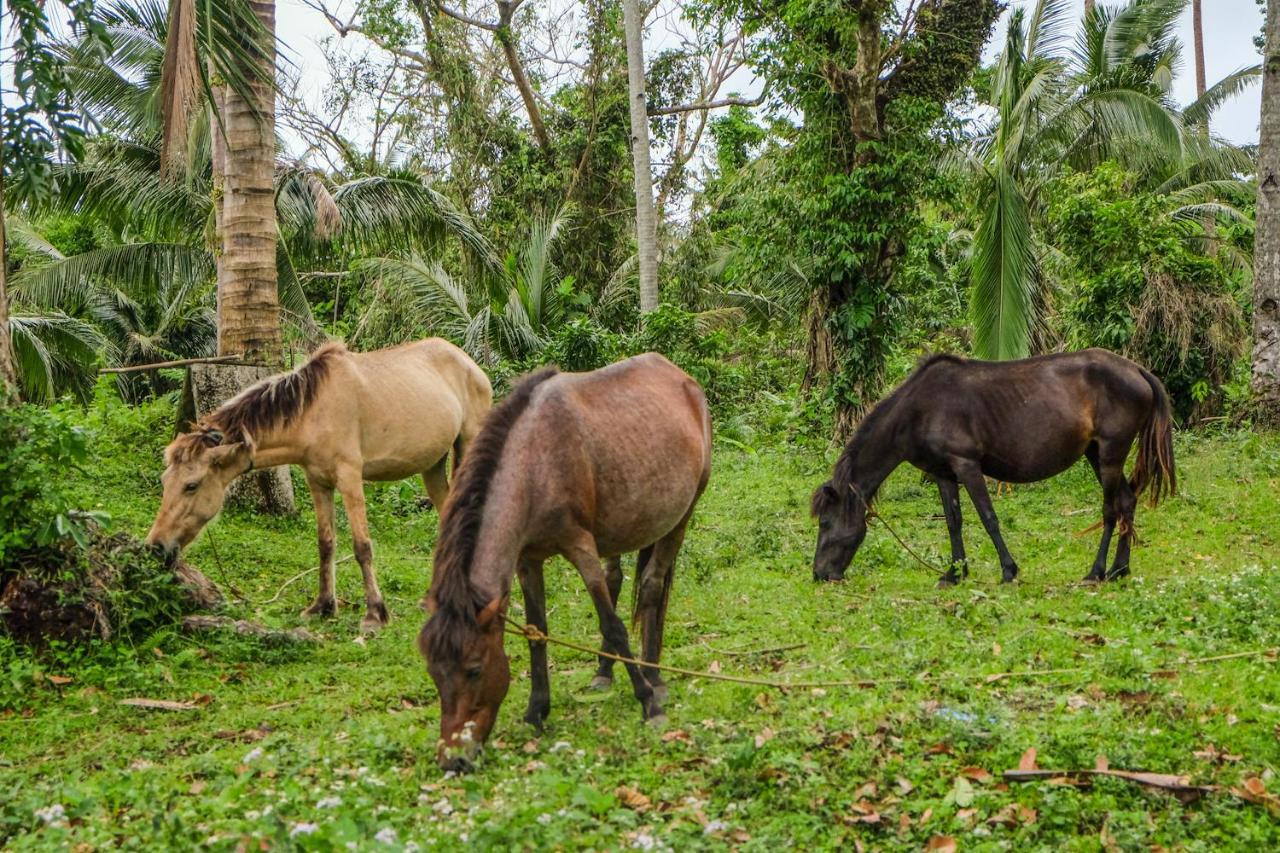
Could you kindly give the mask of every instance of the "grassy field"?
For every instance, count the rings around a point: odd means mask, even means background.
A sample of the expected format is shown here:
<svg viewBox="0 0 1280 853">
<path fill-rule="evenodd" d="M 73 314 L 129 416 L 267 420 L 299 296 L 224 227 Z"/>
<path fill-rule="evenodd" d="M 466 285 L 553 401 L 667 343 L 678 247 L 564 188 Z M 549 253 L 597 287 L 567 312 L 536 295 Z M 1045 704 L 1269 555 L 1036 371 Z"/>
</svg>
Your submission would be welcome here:
<svg viewBox="0 0 1280 853">
<path fill-rule="evenodd" d="M 1280 439 L 1234 434 L 1178 438 L 1181 495 L 1155 511 L 1140 509 L 1132 579 L 1098 589 L 1075 586 L 1091 562 L 1097 534 L 1075 535 L 1098 518 L 1099 491 L 1086 467 L 997 499 L 997 510 L 1023 574 L 1020 583 L 1001 587 L 994 552 L 966 501 L 966 533 L 975 573 L 965 585 L 945 591 L 874 524 L 847 582 L 817 587 L 808 576 L 814 529 L 807 515 L 808 496 L 831 464 L 820 450 L 718 448 L 713 477 L 678 562 L 665 660 L 678 666 L 788 680 L 857 679 L 880 683 L 860 688 L 780 691 L 673 676 L 666 730 L 644 727 L 623 677 L 609 694 L 586 694 L 594 662 L 561 648 L 552 648 L 553 713 L 541 737 L 520 721 L 527 694 L 527 648 L 510 637 L 515 680 L 480 772 L 446 779 L 432 761 L 439 709 L 413 642 L 423 617 L 416 605 L 428 582 L 437 517 L 417 507 L 417 485 L 369 488 L 378 569 L 394 622 L 376 638 L 359 639 L 360 583 L 353 560 L 339 563 L 339 595 L 350 603 L 335 621 L 314 624 L 324 642 L 280 649 L 237 638 L 188 637 L 167 629 L 125 644 L 32 656 L 0 641 L 0 848 L 13 849 L 140 847 L 417 849 L 466 843 L 484 848 L 775 849 L 783 844 L 917 850 L 953 839 L 960 849 L 1277 849 L 1280 817 L 1229 792 L 1253 777 L 1280 793 L 1280 673 L 1273 655 L 1189 664 L 1186 660 L 1280 646 Z M 314 571 L 281 588 L 315 562 L 310 510 L 295 519 L 266 520 L 228 512 L 190 550 L 190 561 L 244 596 L 231 613 L 289 627 L 314 593 Z M 138 412 L 100 405 L 87 415 L 97 461 L 76 482 L 84 503 L 110 511 L 118 528 L 142 535 L 158 500 L 159 455 L 171 411 L 161 404 Z M 1113 768 L 1180 774 L 1221 789 L 1191 804 L 1111 778 L 1085 788 L 1043 782 L 1008 786 L 1000 779 L 1032 747 L 1045 769 L 1091 768 L 1102 754 Z M 913 546 L 936 561 L 947 542 L 935 492 L 903 469 L 886 484 L 879 509 Z M 551 632 L 592 644 L 598 636 L 588 598 L 567 563 L 548 573 Z M 118 704 L 128 697 L 196 701 L 197 711 L 150 711 Z M 992 674 L 1066 668 L 1053 675 L 991 679 Z"/>
</svg>

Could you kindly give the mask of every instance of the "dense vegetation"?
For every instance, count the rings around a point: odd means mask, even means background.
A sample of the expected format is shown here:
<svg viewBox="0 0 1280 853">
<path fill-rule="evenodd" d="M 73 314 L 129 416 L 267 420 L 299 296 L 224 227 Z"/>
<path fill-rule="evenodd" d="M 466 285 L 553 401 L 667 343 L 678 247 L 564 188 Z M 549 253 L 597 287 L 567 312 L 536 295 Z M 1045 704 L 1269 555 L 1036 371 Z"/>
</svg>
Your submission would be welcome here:
<svg viewBox="0 0 1280 853">
<path fill-rule="evenodd" d="M 35 643 L 0 633 L 0 846 L 26 850 L 70 846 L 385 846 L 774 848 L 782 844 L 1020 848 L 1268 848 L 1278 842 L 1275 657 L 1280 449 L 1249 381 L 1254 321 L 1258 151 L 1216 137 L 1215 110 L 1264 74 L 1251 63 L 1181 104 L 1172 95 L 1187 50 L 1175 33 L 1190 0 L 1114 0 L 1080 11 L 1066 0 L 873 0 L 638 4 L 666 34 L 645 62 L 662 305 L 642 314 L 623 7 L 634 0 L 465 5 L 429 0 L 306 3 L 331 26 L 323 67 L 292 67 L 272 45 L 270 0 L 16 0 L 1 11 L 0 217 L 0 593 L 19 575 L 39 578 L 53 602 L 107 607 L 115 629 Z M 716 427 L 716 470 L 679 565 L 668 638 L 671 664 L 785 680 L 861 680 L 866 687 L 782 691 L 675 678 L 668 731 L 642 729 L 626 691 L 586 695 L 589 662 L 555 649 L 551 727 L 540 737 L 518 722 L 526 651 L 512 638 L 517 678 L 481 775 L 443 779 L 431 758 L 438 708 L 413 645 L 437 527 L 415 481 L 369 488 L 370 515 L 392 626 L 354 643 L 354 608 L 317 627 L 319 644 L 182 634 L 172 576 L 136 543 L 156 511 L 162 448 L 173 433 L 184 373 L 154 363 L 227 355 L 286 368 L 329 337 L 365 351 L 435 334 L 463 346 L 504 394 L 514 376 L 548 362 L 586 371 L 650 349 L 667 354 L 705 387 Z M 1100 590 L 1072 586 L 1088 565 L 1099 496 L 1087 467 L 999 499 L 999 515 L 1025 574 L 1014 587 L 991 586 L 994 556 L 969 512 L 974 581 L 947 592 L 882 529 L 874 529 L 845 585 L 813 587 L 808 497 L 860 416 L 930 351 L 999 359 L 1096 346 L 1129 355 L 1165 381 L 1178 419 L 1181 498 L 1140 515 L 1134 579 Z M 228 595 L 227 615 L 291 629 L 314 581 L 311 512 L 275 518 L 235 508 L 205 533 L 188 554 Z M 1123 783 L 1005 785 L 999 777 L 1033 747 L 1043 768 L 1086 769 L 1105 753 L 1112 767 L 1184 774 L 1219 790 L 1192 804 Z M 903 470 L 886 485 L 881 506 L 899 533 L 932 561 L 944 550 L 934 490 Z M 597 636 L 581 585 L 566 571 L 550 575 L 551 631 L 590 643 Z M 339 595 L 358 600 L 350 559 L 339 565 Z M 119 705 L 137 697 L 182 703 L 170 712 Z"/>
</svg>

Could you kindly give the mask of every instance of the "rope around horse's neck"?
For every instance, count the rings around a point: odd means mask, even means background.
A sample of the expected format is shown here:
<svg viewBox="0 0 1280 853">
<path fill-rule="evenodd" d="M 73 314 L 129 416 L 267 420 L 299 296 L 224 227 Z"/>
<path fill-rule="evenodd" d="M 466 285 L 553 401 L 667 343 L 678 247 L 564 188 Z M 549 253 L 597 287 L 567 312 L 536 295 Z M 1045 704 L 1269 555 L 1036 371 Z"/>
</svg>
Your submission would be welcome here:
<svg viewBox="0 0 1280 853">
<path fill-rule="evenodd" d="M 922 566 L 937 575 L 942 576 L 946 575 L 945 571 L 938 568 L 923 558 L 902 539 L 887 519 L 874 509 L 868 509 L 867 515 L 868 519 L 876 519 L 885 528 L 904 550 Z"/>
<path fill-rule="evenodd" d="M 531 642 L 548 643 L 626 664 L 635 665 L 698 678 L 765 687 L 782 691 L 796 689 L 818 689 L 858 687 L 871 688 L 887 683 L 904 684 L 914 682 L 941 682 L 943 678 L 923 673 L 913 678 L 899 677 L 800 682 L 787 682 L 744 676 L 693 670 L 624 656 L 550 636 L 536 626 L 529 624 L 522 625 L 505 614 L 502 619 L 509 625 L 505 633 L 523 637 Z M 1011 678 L 1033 678 L 1051 675 L 1083 672 L 1086 667 L 1072 667 L 1018 671 L 988 674 L 981 677 L 984 682 L 991 683 Z M 1265 656 L 1275 657 L 1280 651 L 1278 647 L 1261 649 L 1179 661 L 1180 665 L 1194 665 L 1232 659 Z"/>
</svg>

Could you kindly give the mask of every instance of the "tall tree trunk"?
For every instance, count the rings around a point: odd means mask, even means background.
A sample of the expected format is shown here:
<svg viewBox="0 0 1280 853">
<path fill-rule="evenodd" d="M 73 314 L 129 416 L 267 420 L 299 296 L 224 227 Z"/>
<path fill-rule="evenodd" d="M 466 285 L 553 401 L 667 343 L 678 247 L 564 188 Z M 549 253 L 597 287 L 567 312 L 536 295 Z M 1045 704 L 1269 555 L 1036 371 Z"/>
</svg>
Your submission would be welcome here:
<svg viewBox="0 0 1280 853">
<path fill-rule="evenodd" d="M 1192 0 L 1192 17 L 1193 23 L 1196 85 L 1197 97 L 1202 97 L 1207 90 L 1206 77 L 1204 43 L 1202 17 L 1202 0 Z"/>
<path fill-rule="evenodd" d="M 3 172 L 0 168 L 0 405 L 7 399 L 7 391 L 12 388 L 16 389 L 16 371 L 14 365 L 9 323 L 7 283 L 7 241 L 6 237 Z M 3 115 L 2 105 L 0 105 L 0 115 Z M 2 141 L 0 141 L 0 153 L 2 153 Z M 0 140 L 3 140 L 3 133 L 0 133 Z"/>
<path fill-rule="evenodd" d="M 230 87 L 223 87 L 223 122 L 226 134 L 225 168 L 222 198 L 222 242 L 218 260 L 218 355 L 238 355 L 274 366 L 283 364 L 283 355 L 277 285 L 276 247 L 277 239 L 273 185 L 275 154 L 274 89 L 272 83 L 275 58 L 274 38 L 275 22 L 274 0 L 251 0 L 251 5 L 264 30 L 261 41 L 247 38 L 246 49 L 260 67 L 246 70 L 252 95 L 248 100 Z"/>
<path fill-rule="evenodd" d="M 1280 0 L 1269 0 L 1266 13 L 1259 155 L 1259 189 L 1257 201 L 1254 258 L 1254 341 L 1252 387 L 1259 416 L 1270 424 L 1280 424 Z"/>
<path fill-rule="evenodd" d="M 551 144 L 531 82 L 518 55 L 516 40 L 512 27 L 512 23 L 515 11 L 523 0 L 498 0 L 499 22 L 496 36 L 502 47 L 514 82 L 525 106 L 535 138 L 543 152 L 550 154 Z"/>
<path fill-rule="evenodd" d="M 643 21 L 638 0 L 623 0 L 624 22 L 628 72 L 631 136 L 636 204 L 636 219 L 639 277 L 639 297 L 641 313 L 646 313 L 657 309 L 659 296 L 657 272 L 657 239 L 650 156 L 649 130 L 645 89 L 645 71 L 643 49 Z"/>
<path fill-rule="evenodd" d="M 188 412 L 197 418 L 206 414 L 249 385 L 275 373 L 284 366 L 277 278 L 277 228 L 274 191 L 275 140 L 274 43 L 274 0 L 250 0 L 263 28 L 263 45 L 247 39 L 246 52 L 260 63 L 259 68 L 245 68 L 245 77 L 251 80 L 251 101 L 226 85 L 214 87 L 214 108 L 221 120 L 221 130 L 215 118 L 211 129 L 217 277 L 217 355 L 239 355 L 264 366 L 204 365 L 189 369 L 178 429 L 184 428 Z M 229 496 L 234 500 L 272 514 L 293 514 L 295 505 L 289 467 L 285 466 L 253 472 L 237 481 Z"/>
</svg>

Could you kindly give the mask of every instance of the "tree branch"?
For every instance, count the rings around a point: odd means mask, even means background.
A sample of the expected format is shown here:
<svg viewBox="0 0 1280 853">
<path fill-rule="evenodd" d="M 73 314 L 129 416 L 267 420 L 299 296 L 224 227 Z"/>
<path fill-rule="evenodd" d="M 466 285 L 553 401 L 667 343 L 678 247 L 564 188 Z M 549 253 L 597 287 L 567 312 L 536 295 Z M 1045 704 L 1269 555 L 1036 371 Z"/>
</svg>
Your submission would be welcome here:
<svg viewBox="0 0 1280 853">
<path fill-rule="evenodd" d="M 730 106 L 743 106 L 750 107 L 759 106 L 765 99 L 767 92 L 763 92 L 755 98 L 730 97 L 699 103 L 694 103 L 668 107 L 651 107 L 648 111 L 649 117 L 689 112 L 710 110 Z"/>
</svg>

